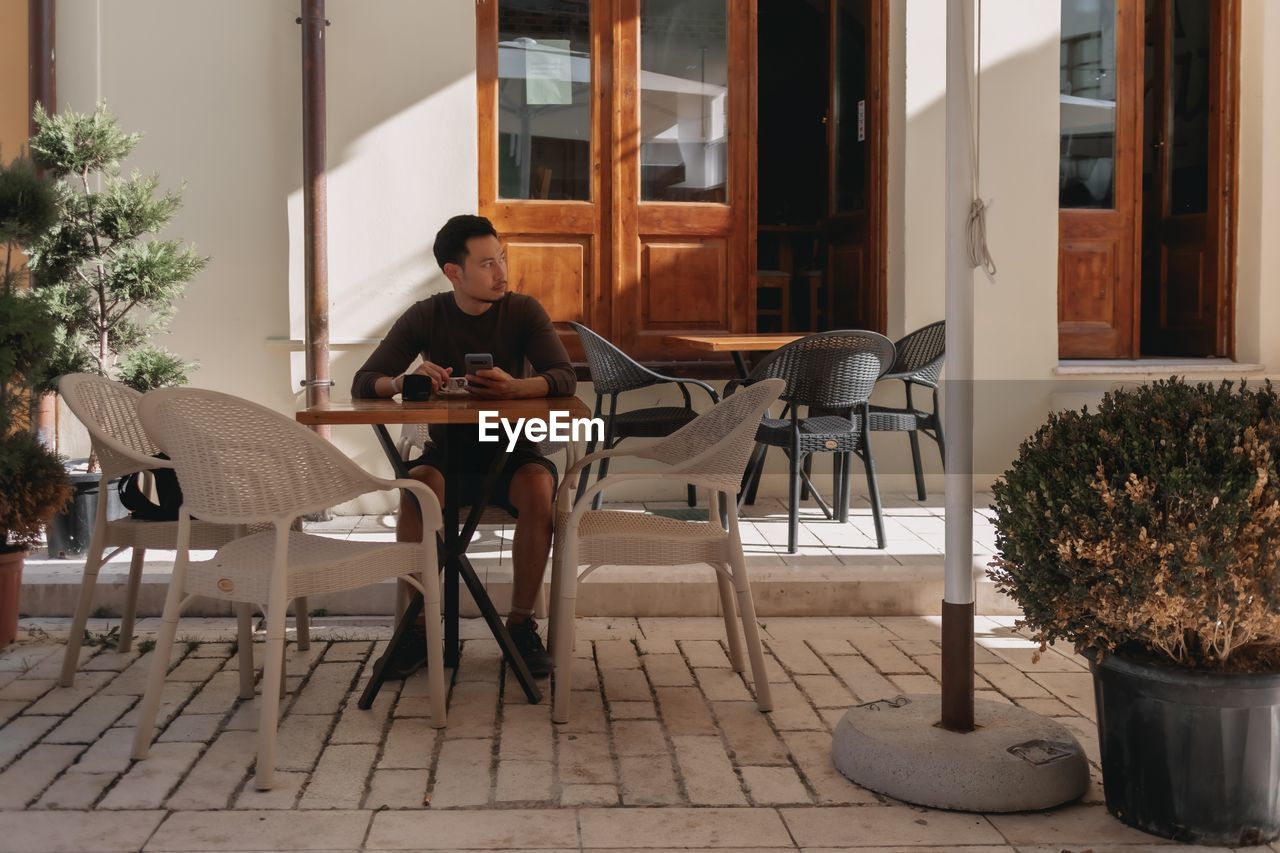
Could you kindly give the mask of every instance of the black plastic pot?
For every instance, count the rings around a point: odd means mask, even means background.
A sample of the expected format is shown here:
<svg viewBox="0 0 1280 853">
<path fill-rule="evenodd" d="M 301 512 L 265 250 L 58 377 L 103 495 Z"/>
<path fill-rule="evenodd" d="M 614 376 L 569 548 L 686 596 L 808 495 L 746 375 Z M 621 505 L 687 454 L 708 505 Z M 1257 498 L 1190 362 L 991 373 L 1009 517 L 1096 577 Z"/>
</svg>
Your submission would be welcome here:
<svg viewBox="0 0 1280 853">
<path fill-rule="evenodd" d="M 69 472 L 74 494 L 71 502 L 60 512 L 52 517 L 46 528 L 48 555 L 50 559 L 64 559 L 82 556 L 87 550 L 93 529 L 97 505 L 100 477 L 98 473 Z M 116 486 L 117 480 L 110 480 L 109 485 L 107 519 L 115 519 L 125 517 L 129 513 L 120 502 Z"/>
<path fill-rule="evenodd" d="M 1185 842 L 1236 847 L 1261 844 L 1280 837 L 1280 674 L 1222 674 L 1140 663 L 1113 654 L 1092 665 L 1105 795 L 1108 810 L 1122 822 L 1152 834 Z"/>
</svg>

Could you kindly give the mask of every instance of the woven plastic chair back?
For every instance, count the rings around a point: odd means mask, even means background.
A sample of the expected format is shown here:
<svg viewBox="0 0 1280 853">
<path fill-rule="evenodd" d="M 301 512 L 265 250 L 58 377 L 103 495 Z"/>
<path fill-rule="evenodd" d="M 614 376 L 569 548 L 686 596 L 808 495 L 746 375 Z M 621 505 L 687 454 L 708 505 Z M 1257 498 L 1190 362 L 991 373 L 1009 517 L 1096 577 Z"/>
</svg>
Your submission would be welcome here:
<svg viewBox="0 0 1280 853">
<path fill-rule="evenodd" d="M 895 361 L 888 373 L 896 377 L 913 377 L 931 383 L 936 382 L 942 370 L 945 353 L 945 321 L 937 321 L 914 331 L 905 336 L 895 343 L 896 355 Z"/>
<path fill-rule="evenodd" d="M 671 435 L 640 452 L 637 456 L 654 459 L 679 468 L 680 473 L 714 484 L 725 491 L 736 492 L 755 444 L 755 438 L 762 416 L 779 398 L 786 385 L 781 379 L 768 379 L 752 385 L 728 397 Z"/>
<path fill-rule="evenodd" d="M 780 398 L 792 404 L 829 409 L 844 409 L 851 408 L 869 399 L 876 381 L 894 361 L 894 345 L 885 337 L 875 332 L 856 330 L 837 330 L 807 336 L 775 351 L 757 366 L 748 381 L 752 383 L 767 378 L 781 378 L 787 385 Z"/>
<path fill-rule="evenodd" d="M 161 450 L 146 433 L 137 411 L 138 402 L 142 395 L 132 388 L 100 376 L 89 374 L 67 374 L 59 378 L 58 392 L 71 410 L 89 432 L 94 453 L 108 478 L 127 473 L 158 467 L 153 457 Z"/>
<path fill-rule="evenodd" d="M 185 388 L 155 390 L 144 396 L 138 410 L 147 432 L 171 458 L 183 489 L 184 505 L 192 515 L 228 522 L 244 522 L 317 511 L 369 491 L 369 475 L 320 436 L 288 417 L 250 401 L 217 392 Z"/>
<path fill-rule="evenodd" d="M 657 384 L 662 379 L 635 361 L 610 342 L 590 329 L 571 320 L 569 324 L 578 334 L 584 350 L 596 395 L 620 393 Z"/>
</svg>

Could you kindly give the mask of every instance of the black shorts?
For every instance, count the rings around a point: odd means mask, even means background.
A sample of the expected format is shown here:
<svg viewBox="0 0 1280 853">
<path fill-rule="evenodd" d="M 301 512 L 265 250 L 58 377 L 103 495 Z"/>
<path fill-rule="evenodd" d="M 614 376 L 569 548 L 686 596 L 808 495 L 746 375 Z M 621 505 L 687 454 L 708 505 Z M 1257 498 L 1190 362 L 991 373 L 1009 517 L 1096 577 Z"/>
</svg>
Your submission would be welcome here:
<svg viewBox="0 0 1280 853">
<path fill-rule="evenodd" d="M 460 506 L 472 506 L 479 502 L 485 477 L 495 454 L 504 455 L 507 460 L 489 496 L 488 505 L 499 507 L 515 517 L 519 514 L 509 499 L 509 490 L 514 473 L 526 464 L 540 465 L 550 473 L 553 481 L 553 500 L 558 481 L 557 469 L 553 463 L 532 447 L 518 446 L 509 453 L 502 444 L 496 444 L 492 450 L 471 444 L 457 454 L 449 453 L 452 470 L 446 467 L 445 452 L 433 445 L 428 445 L 423 455 L 407 463 L 409 468 L 424 465 L 436 468 L 446 478 L 446 499 Z"/>
</svg>

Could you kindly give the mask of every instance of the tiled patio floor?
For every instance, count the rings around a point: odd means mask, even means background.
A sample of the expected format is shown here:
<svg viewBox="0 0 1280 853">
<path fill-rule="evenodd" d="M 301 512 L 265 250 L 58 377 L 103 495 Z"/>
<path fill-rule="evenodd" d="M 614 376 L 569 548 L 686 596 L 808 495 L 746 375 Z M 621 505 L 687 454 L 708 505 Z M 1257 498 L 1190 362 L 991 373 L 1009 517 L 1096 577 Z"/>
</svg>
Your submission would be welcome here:
<svg viewBox="0 0 1280 853">
<path fill-rule="evenodd" d="M 280 732 L 278 787 L 262 794 L 251 785 L 257 701 L 239 701 L 229 620 L 184 620 L 162 708 L 159 741 L 143 763 L 127 758 L 135 710 L 152 657 L 88 648 L 75 688 L 56 688 L 62 621 L 26 622 L 26 637 L 0 658 L 0 850 L 547 849 L 555 850 L 640 849 L 1082 851 L 1138 850 L 1161 842 L 1121 826 L 1104 812 L 1097 780 L 1083 802 L 1045 815 L 987 816 L 928 811 L 887 800 L 846 781 L 829 765 L 829 731 L 849 705 L 891 694 L 938 690 L 938 625 L 932 618 L 773 618 L 764 620 L 776 707 L 768 716 L 757 713 L 749 684 L 730 670 L 717 618 L 581 619 L 572 723 L 554 727 L 546 703 L 530 707 L 514 689 L 501 689 L 497 649 L 478 623 L 465 623 L 463 659 L 451 689 L 448 729 L 429 728 L 424 675 L 388 684 L 368 713 L 354 704 L 390 629 L 318 619 L 309 652 L 289 645 L 288 690 Z M 977 655 L 978 695 L 1055 716 L 1075 732 L 1093 760 L 1097 758 L 1090 676 L 1079 658 L 1056 649 L 1033 665 L 1031 644 L 1013 632 L 1008 618 L 980 618 Z"/>
</svg>

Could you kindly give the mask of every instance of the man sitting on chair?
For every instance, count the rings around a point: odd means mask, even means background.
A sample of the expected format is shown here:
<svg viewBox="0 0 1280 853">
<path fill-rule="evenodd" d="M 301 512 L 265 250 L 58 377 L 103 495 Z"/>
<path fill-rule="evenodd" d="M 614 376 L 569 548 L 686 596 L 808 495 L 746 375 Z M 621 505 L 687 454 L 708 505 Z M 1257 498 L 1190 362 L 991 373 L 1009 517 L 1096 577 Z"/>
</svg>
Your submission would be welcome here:
<svg viewBox="0 0 1280 853">
<path fill-rule="evenodd" d="M 452 376 L 463 376 L 466 353 L 492 353 L 494 367 L 468 376 L 475 397 L 496 399 L 573 395 L 577 381 L 566 351 L 543 307 L 533 297 L 508 291 L 505 253 L 493 225 L 483 217 L 461 214 L 450 219 L 435 237 L 434 256 L 454 289 L 415 303 L 400 317 L 357 374 L 352 385 L 352 398 L 391 397 L 403 391 L 404 372 L 419 355 L 424 359 L 415 372 L 428 377 L 437 392 Z M 514 579 L 508 630 L 533 676 L 547 677 L 552 666 L 532 616 L 551 545 L 556 468 L 524 438 L 509 456 L 489 500 L 517 517 L 513 549 Z M 410 476 L 425 483 L 445 503 L 444 458 L 437 447 L 443 441 L 459 478 L 450 484 L 461 506 L 473 504 L 481 497 L 482 479 L 495 453 L 506 453 L 506 442 L 479 443 L 477 426 L 431 426 L 434 445 L 410 465 Z M 421 541 L 422 525 L 415 501 L 402 494 L 396 533 L 397 541 Z M 526 377 L 526 361 L 534 372 Z"/>
</svg>

